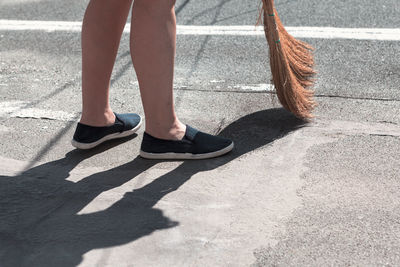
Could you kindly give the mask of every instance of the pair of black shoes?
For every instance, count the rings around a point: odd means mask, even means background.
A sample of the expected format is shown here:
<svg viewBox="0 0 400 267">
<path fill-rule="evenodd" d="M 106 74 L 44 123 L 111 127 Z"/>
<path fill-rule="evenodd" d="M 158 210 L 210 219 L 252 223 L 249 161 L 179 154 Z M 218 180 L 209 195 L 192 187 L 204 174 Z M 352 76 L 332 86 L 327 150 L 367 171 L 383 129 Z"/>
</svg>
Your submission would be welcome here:
<svg viewBox="0 0 400 267">
<path fill-rule="evenodd" d="M 185 135 L 182 140 L 166 140 L 153 137 L 145 132 L 143 136 L 140 152 L 141 157 L 149 159 L 202 159 L 211 158 L 223 155 L 229 152 L 233 149 L 234 145 L 232 141 L 222 137 L 216 136 L 201 132 L 187 125 Z M 96 127 L 78 123 L 72 142 L 73 146 L 79 149 L 91 149 L 108 140 L 125 137 L 134 134 L 140 127 L 142 123 L 142 118 L 137 114 L 132 113 L 124 114 L 115 114 L 116 119 L 114 125 L 103 127 Z"/>
</svg>

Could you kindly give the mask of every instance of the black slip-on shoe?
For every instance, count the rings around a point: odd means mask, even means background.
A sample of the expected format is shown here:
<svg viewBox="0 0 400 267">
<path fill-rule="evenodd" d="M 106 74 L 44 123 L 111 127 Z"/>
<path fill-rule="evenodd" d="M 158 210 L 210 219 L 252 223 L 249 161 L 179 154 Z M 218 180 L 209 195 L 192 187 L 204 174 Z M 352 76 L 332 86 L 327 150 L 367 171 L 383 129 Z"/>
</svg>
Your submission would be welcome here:
<svg viewBox="0 0 400 267">
<path fill-rule="evenodd" d="M 218 136 L 216 136 L 201 132 L 187 125 L 185 135 L 182 140 L 166 140 L 153 137 L 145 132 L 143 136 L 140 153 L 141 157 L 149 159 L 203 159 L 217 157 L 225 154 L 233 150 L 234 144 L 231 140 Z"/>
<path fill-rule="evenodd" d="M 79 123 L 76 128 L 73 138 L 71 142 L 74 147 L 81 149 L 91 149 L 108 140 L 125 137 L 134 134 L 140 127 L 142 123 L 142 119 L 140 115 L 133 113 L 120 114 L 114 113 L 116 118 L 114 125 L 102 127 L 91 126 Z"/>
</svg>

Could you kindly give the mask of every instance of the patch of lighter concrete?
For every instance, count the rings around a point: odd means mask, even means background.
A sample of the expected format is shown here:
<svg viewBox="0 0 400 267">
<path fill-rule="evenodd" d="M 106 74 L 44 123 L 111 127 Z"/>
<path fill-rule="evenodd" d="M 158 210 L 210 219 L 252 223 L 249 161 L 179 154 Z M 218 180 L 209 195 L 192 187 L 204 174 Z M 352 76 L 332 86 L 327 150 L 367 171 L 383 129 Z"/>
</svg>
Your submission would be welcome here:
<svg viewBox="0 0 400 267">
<path fill-rule="evenodd" d="M 18 173 L 22 172 L 27 164 L 27 162 L 25 162 L 13 159 L 7 158 L 0 156 L 0 175 L 7 176 L 14 176 L 18 175 Z"/>
<path fill-rule="evenodd" d="M 122 176 L 129 177 L 129 176 L 133 177 L 121 186 L 105 191 L 100 194 L 94 199 L 86 206 L 77 213 L 80 215 L 89 214 L 106 210 L 108 208 L 109 208 L 115 203 L 122 199 L 127 192 L 145 187 L 145 186 L 150 184 L 156 179 L 170 172 L 170 169 L 167 169 L 161 166 L 154 168 L 149 171 L 144 171 L 137 175 L 133 176 L 131 171 L 127 170 L 115 172 L 112 174 L 120 177 Z M 77 182 L 93 174 L 101 171 L 100 168 L 86 168 L 78 168 L 73 170 L 68 180 Z M 171 165 L 175 167 L 180 163 L 176 162 Z"/>
<path fill-rule="evenodd" d="M 3 125 L 0 125 L 0 133 L 10 132 L 9 131 L 11 130 L 9 128 Z"/>
<path fill-rule="evenodd" d="M 241 266 L 251 264 L 255 260 L 253 251 L 267 242 L 275 244 L 274 233 L 283 231 L 282 220 L 290 216 L 292 212 L 303 204 L 300 198 L 297 194 L 297 190 L 301 188 L 302 184 L 300 177 L 306 170 L 303 160 L 309 147 L 320 143 L 327 142 L 329 138 L 323 137 L 319 139 L 307 137 L 302 129 L 267 146 L 239 158 L 219 168 L 193 174 L 190 179 L 177 190 L 166 195 L 153 207 L 163 211 L 164 215 L 174 221 L 180 222 L 178 226 L 160 231 L 156 231 L 149 235 L 130 243 L 104 251 L 100 250 L 93 250 L 85 254 L 82 266 L 89 266 L 97 263 L 107 255 L 108 262 L 124 265 L 132 261 L 131 251 L 135 251 L 135 263 L 139 266 Z M 156 167 L 148 170 L 147 177 L 162 176 L 166 169 L 161 170 Z"/>
</svg>

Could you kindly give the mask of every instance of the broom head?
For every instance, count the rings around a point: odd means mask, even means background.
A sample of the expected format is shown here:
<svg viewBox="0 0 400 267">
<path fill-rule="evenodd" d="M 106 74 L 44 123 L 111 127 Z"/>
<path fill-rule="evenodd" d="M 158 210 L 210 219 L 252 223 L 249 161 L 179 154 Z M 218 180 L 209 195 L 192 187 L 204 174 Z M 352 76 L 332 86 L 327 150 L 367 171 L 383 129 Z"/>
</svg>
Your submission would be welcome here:
<svg viewBox="0 0 400 267">
<path fill-rule="evenodd" d="M 316 104 L 313 99 L 314 92 L 311 89 L 314 83 L 313 77 L 315 73 L 313 68 L 314 62 L 312 52 L 313 48 L 309 45 L 296 39 L 287 32 L 279 18 L 274 6 L 273 0 L 262 0 L 262 8 L 264 29 L 269 48 L 270 64 L 272 75 L 272 80 L 275 87 L 278 98 L 283 107 L 291 112 L 296 116 L 302 119 L 312 118 L 312 112 Z"/>
</svg>

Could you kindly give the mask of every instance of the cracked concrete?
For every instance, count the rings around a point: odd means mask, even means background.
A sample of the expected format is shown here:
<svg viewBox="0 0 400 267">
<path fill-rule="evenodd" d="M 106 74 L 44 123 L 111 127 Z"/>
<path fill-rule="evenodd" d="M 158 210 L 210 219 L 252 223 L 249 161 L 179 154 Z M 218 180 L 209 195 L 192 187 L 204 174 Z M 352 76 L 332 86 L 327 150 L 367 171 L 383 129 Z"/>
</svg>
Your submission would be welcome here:
<svg viewBox="0 0 400 267">
<path fill-rule="evenodd" d="M 248 123 L 254 126 L 252 141 L 242 140 L 237 152 L 229 157 L 197 163 L 193 162 L 161 162 L 153 163 L 138 159 L 111 170 L 103 167 L 74 167 L 73 158 L 46 163 L 37 162 L 34 167 L 25 168 L 28 162 L 18 161 L 3 157 L 0 162 L 0 171 L 3 175 L 1 188 L 3 199 L 2 208 L 2 233 L 10 236 L 18 234 L 15 246 L 21 246 L 28 250 L 30 256 L 19 261 L 7 256 L 11 248 L 2 251 L 2 258 L 6 265 L 40 265 L 51 262 L 61 266 L 75 262 L 83 266 L 118 264 L 126 266 L 132 256 L 130 251 L 135 251 L 135 263 L 140 266 L 165 264 L 174 266 L 249 265 L 254 262 L 253 251 L 262 251 L 257 254 L 258 264 L 271 263 L 271 252 L 265 253 L 281 246 L 282 238 L 276 233 L 287 233 L 287 227 L 282 222 L 297 218 L 297 213 L 306 208 L 301 191 L 305 190 L 304 175 L 321 173 L 314 170 L 315 164 L 309 158 L 315 155 L 315 148 L 350 138 L 383 138 L 370 135 L 388 135 L 396 137 L 398 145 L 400 133 L 400 127 L 392 124 L 343 121 L 320 121 L 298 128 L 290 117 L 280 117 L 288 122 L 292 121 L 294 127 L 285 134 L 285 130 L 277 130 L 265 113 L 248 114 L 252 121 L 234 122 L 224 128 L 221 134 L 243 134 Z M 117 237 L 113 243 L 108 237 L 94 236 L 95 231 L 119 233 L 116 227 L 120 228 L 126 238 Z M 124 212 L 127 219 L 119 218 L 111 224 L 100 224 L 110 214 Z M 99 224 L 93 229 L 93 222 L 85 221 L 95 215 Z M 250 153 L 246 153 L 246 145 L 259 147 Z M 63 256 L 56 250 L 60 244 L 67 253 Z M 154 220 L 152 213 L 160 211 L 160 219 Z M 17 216 L 27 218 L 14 226 Z M 272 256 L 276 262 L 284 262 L 282 257 Z M 267 244 L 271 247 L 267 250 L 259 250 Z M 147 235 L 141 237 L 140 232 L 146 229 Z M 274 137 L 269 141 L 262 141 L 267 136 Z M 134 216 L 138 215 L 142 218 L 140 224 Z M 80 247 L 72 246 L 79 239 Z M 70 152 L 81 158 L 85 160 L 85 156 Z M 165 223 L 155 223 L 162 218 Z M 336 150 L 343 158 L 343 151 Z M 49 196 L 47 192 L 59 192 Z M 133 204 L 138 201 L 145 206 Z M 326 159 L 337 157 L 333 154 Z M 50 255 L 58 255 L 57 260 Z M 358 148 L 349 145 L 348 149 Z M 79 254 L 85 258 L 76 258 Z M 132 223 L 137 226 L 129 228 Z M 90 242 L 82 241 L 91 238 Z"/>
<path fill-rule="evenodd" d="M 324 266 L 328 265 L 343 266 L 361 265 L 366 266 L 397 266 L 400 262 L 400 216 L 399 211 L 400 199 L 398 193 L 400 189 L 400 163 L 399 159 L 400 139 L 383 137 L 367 135 L 351 135 L 336 139 L 331 142 L 313 147 L 309 152 L 307 159 L 309 169 L 302 177 L 305 184 L 298 194 L 303 198 L 303 206 L 295 211 L 291 218 L 285 221 L 287 228 L 275 237 L 280 240 L 277 244 L 259 249 L 256 254 L 257 260 L 255 266 Z"/>
</svg>

